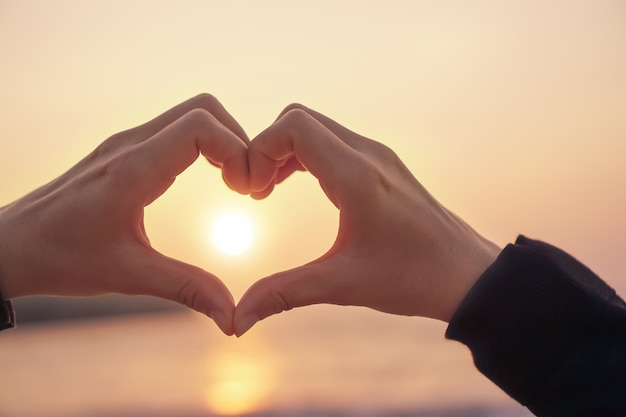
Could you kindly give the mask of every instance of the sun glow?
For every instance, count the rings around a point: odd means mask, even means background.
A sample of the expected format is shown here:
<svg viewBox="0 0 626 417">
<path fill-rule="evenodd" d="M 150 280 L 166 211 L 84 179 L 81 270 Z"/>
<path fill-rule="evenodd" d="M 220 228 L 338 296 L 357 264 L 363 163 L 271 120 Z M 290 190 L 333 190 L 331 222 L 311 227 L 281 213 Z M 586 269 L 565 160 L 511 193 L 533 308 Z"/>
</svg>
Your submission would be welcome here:
<svg viewBox="0 0 626 417">
<path fill-rule="evenodd" d="M 271 383 L 271 374 L 262 362 L 241 354 L 230 353 L 219 356 L 210 366 L 211 384 L 207 387 L 206 396 L 207 404 L 212 412 L 222 416 L 235 416 L 252 412 L 258 409 L 266 395 Z"/>
<path fill-rule="evenodd" d="M 218 216 L 213 223 L 211 229 L 211 237 L 213 242 L 222 253 L 230 255 L 237 255 L 242 253 L 249 249 L 254 239 L 254 229 L 249 217 L 242 213 L 238 212 L 227 212 Z"/>
</svg>

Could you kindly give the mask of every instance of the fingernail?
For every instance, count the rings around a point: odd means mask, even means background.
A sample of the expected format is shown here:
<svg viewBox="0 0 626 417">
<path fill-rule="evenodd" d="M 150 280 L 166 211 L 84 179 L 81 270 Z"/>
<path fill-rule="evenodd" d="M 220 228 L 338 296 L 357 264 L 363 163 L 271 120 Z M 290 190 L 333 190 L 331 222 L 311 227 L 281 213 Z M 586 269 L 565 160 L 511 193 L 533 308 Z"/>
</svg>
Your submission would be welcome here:
<svg viewBox="0 0 626 417">
<path fill-rule="evenodd" d="M 242 336 L 245 333 L 256 323 L 260 320 L 255 314 L 250 314 L 237 321 L 235 325 L 235 335 L 238 337 Z"/>
</svg>

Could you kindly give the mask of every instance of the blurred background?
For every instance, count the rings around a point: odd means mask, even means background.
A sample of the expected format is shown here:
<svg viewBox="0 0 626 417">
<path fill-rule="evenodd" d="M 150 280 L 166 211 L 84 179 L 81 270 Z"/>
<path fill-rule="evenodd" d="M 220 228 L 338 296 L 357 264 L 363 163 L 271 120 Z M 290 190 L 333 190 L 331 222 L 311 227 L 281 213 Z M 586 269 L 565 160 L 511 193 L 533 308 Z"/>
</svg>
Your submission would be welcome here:
<svg viewBox="0 0 626 417">
<path fill-rule="evenodd" d="M 146 121 L 201 91 L 216 95 L 252 138 L 270 123 L 291 101 L 304 103 L 360 133 L 391 146 L 433 195 L 489 238 L 504 246 L 520 233 L 558 245 L 583 261 L 621 293 L 626 293 L 623 252 L 626 245 L 626 116 L 626 3 L 620 0 L 442 1 L 126 1 L 0 1 L 0 205 L 7 204 L 65 171 L 110 135 Z M 474 369 L 468 349 L 443 337 L 446 325 L 435 321 L 386 315 L 359 308 L 316 306 L 292 311 L 260 323 L 241 339 L 225 338 L 210 320 L 166 302 L 144 297 L 107 296 L 95 299 L 27 298 L 16 301 L 19 328 L 0 334 L 0 355 L 3 359 L 0 393 L 0 416 L 194 416 L 198 415 L 409 416 L 528 416 L 527 412 Z M 333 243 L 339 218 L 312 177 L 299 172 L 261 203 L 232 193 L 222 183 L 219 171 L 200 160 L 180 176 L 167 194 L 147 208 L 146 226 L 153 245 L 162 252 L 218 274 L 238 299 L 249 285 L 265 275 L 315 259 Z M 231 210 L 243 211 L 253 219 L 256 236 L 250 251 L 236 257 L 221 255 L 210 242 L 210 224 L 219 213 Z"/>
</svg>

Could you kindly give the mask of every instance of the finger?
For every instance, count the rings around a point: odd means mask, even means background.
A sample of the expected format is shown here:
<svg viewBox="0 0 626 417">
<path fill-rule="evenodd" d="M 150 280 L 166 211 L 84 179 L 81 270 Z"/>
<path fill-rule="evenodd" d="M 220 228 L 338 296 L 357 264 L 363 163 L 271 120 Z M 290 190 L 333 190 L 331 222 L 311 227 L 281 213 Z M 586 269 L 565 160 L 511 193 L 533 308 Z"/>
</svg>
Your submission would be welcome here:
<svg viewBox="0 0 626 417">
<path fill-rule="evenodd" d="M 274 182 L 270 182 L 265 189 L 258 191 L 251 191 L 250 195 L 253 199 L 257 200 L 261 200 L 265 198 L 270 195 L 275 187 L 275 183 Z"/>
<path fill-rule="evenodd" d="M 245 143 L 249 142 L 248 136 L 238 123 L 214 96 L 205 93 L 196 96 L 183 102 L 150 121 L 142 125 L 124 132 L 127 136 L 134 137 L 137 142 L 142 141 L 156 134 L 163 129 L 189 112 L 195 109 L 202 109 L 207 111 L 211 114 Z"/>
<path fill-rule="evenodd" d="M 376 165 L 389 167 L 389 169 L 399 169 L 405 175 L 413 176 L 411 172 L 398 157 L 393 150 L 381 143 L 354 132 L 326 116 L 301 104 L 290 104 L 281 114 L 281 116 L 292 110 L 300 110 L 304 111 L 324 126 L 338 138 L 351 147 L 361 153 L 363 157 L 368 158 Z M 283 179 L 277 178 L 276 183 L 278 184 L 293 172 L 286 171 Z"/>
<path fill-rule="evenodd" d="M 331 119 L 301 104 L 291 104 L 284 109 L 280 114 L 277 119 L 278 120 L 288 113 L 293 110 L 301 110 L 306 112 L 331 131 L 340 139 L 355 149 L 361 148 L 365 142 L 370 140 L 347 129 Z M 276 176 L 275 183 L 280 184 L 296 171 L 307 171 L 294 156 L 286 161 L 285 165 L 279 168 Z M 268 193 L 267 191 L 253 193 L 253 197 L 259 199 L 264 198 L 273 190 L 273 185 Z M 263 196 L 258 198 L 256 195 Z"/>
<path fill-rule="evenodd" d="M 205 110 L 196 109 L 189 112 L 135 148 L 131 160 L 134 169 L 139 171 L 139 177 L 145 177 L 144 182 L 148 184 L 156 184 L 160 181 L 165 181 L 165 185 L 155 190 L 156 194 L 164 192 L 174 178 L 194 162 L 201 153 L 209 160 L 222 168 L 224 179 L 229 186 L 239 192 L 245 194 L 249 193 L 248 180 L 248 165 L 247 146 L 229 129 L 225 126 L 210 113 Z M 153 200 L 159 195 L 150 195 Z"/>
<path fill-rule="evenodd" d="M 275 174 L 275 181 L 270 182 L 265 189 L 258 191 L 252 191 L 250 194 L 252 198 L 257 200 L 261 200 L 265 198 L 270 195 L 275 187 L 275 185 L 280 183 L 287 179 L 292 174 L 297 171 L 306 171 L 298 161 L 295 157 L 290 157 L 284 165 L 277 168 Z"/>
<path fill-rule="evenodd" d="M 288 178 L 292 174 L 297 171 L 307 171 L 300 163 L 296 158 L 290 158 L 283 166 L 279 168 L 276 177 L 276 184 L 279 184 Z"/>
<path fill-rule="evenodd" d="M 280 183 L 287 179 L 290 175 L 297 171 L 306 171 L 295 157 L 291 157 L 287 160 L 286 160 L 282 166 L 278 166 L 275 172 L 275 181 L 269 183 L 265 189 L 258 191 L 253 191 L 250 193 L 251 197 L 257 200 L 261 200 L 267 197 L 272 192 L 275 187 L 275 185 Z"/>
<path fill-rule="evenodd" d="M 288 113 L 293 110 L 300 110 L 304 111 L 323 125 L 339 138 L 351 147 L 355 149 L 361 149 L 366 146 L 371 140 L 348 129 L 325 115 L 298 103 L 294 103 L 286 107 L 281 113 L 278 118 L 279 119 Z"/>
<path fill-rule="evenodd" d="M 235 310 L 234 321 L 234 334 L 239 337 L 249 330 L 255 323 L 269 316 L 298 307 L 315 304 L 326 303 L 338 303 L 333 294 L 339 293 L 335 288 L 337 280 L 333 279 L 334 271 L 326 261 L 307 265 L 288 271 L 278 273 L 260 280 L 251 286 L 242 297 Z"/>
<path fill-rule="evenodd" d="M 363 157 L 305 111 L 296 109 L 288 112 L 271 126 L 261 133 L 251 142 L 248 153 L 250 172 L 250 187 L 252 191 L 261 191 L 277 180 L 277 168 L 285 164 L 288 159 L 294 157 L 303 168 L 309 171 L 321 181 L 325 190 L 331 190 L 339 186 L 345 186 L 352 181 L 361 180 L 358 176 L 363 170 Z"/>
<path fill-rule="evenodd" d="M 151 251 L 148 255 L 135 262 L 136 272 L 138 276 L 134 281 L 137 288 L 135 292 L 158 297 L 174 301 L 206 315 L 212 318 L 221 330 L 228 335 L 233 335 L 233 328 L 234 300 L 230 292 L 220 279 L 199 268 L 162 255 L 155 251 Z"/>
</svg>

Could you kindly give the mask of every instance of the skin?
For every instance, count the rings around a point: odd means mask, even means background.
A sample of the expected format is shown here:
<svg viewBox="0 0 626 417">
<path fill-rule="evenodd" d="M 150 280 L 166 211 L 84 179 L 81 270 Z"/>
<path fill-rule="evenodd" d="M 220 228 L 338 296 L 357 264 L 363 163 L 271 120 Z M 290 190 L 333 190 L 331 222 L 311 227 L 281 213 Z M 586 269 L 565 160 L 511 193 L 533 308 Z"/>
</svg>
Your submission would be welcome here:
<svg viewBox="0 0 626 417">
<path fill-rule="evenodd" d="M 437 202 L 415 178 L 394 152 L 384 145 L 354 133 L 323 115 L 296 103 L 286 108 L 274 124 L 257 136 L 249 145 L 250 179 L 251 195 L 256 198 L 265 198 L 276 184 L 285 179 L 296 169 L 305 169 L 318 179 L 322 189 L 339 210 L 340 223 L 335 243 L 327 253 L 311 263 L 261 279 L 244 294 L 236 309 L 234 323 L 236 336 L 240 336 L 260 320 L 291 308 L 321 303 L 364 306 L 392 314 L 428 317 L 448 321 L 471 287 L 498 255 L 500 248 L 480 235 L 459 218 Z"/>
<path fill-rule="evenodd" d="M 248 193 L 247 138 L 243 130 L 214 97 L 204 94 L 180 104 L 148 123 L 112 136 L 65 174 L 13 203 L 0 209 L 0 289 L 6 299 L 38 294 L 80 296 L 108 293 L 147 294 L 175 301 L 212 317 L 225 334 L 232 334 L 233 298 L 226 286 L 215 276 L 197 267 L 170 258 L 153 249 L 143 226 L 144 208 L 166 191 L 180 174 L 202 154 L 214 165 L 221 167 L 224 179 L 232 188 L 243 193 Z"/>
<path fill-rule="evenodd" d="M 448 321 L 471 287 L 498 255 L 501 249 L 478 234 L 462 220 L 435 201 L 390 148 L 352 132 L 332 120 L 299 104 L 288 106 L 271 126 L 250 142 L 242 129 L 214 97 L 204 94 L 184 102 L 146 124 L 112 136 L 67 173 L 0 210 L 0 290 L 6 299 L 35 294 L 84 296 L 108 293 L 145 294 L 173 300 L 212 317 L 224 334 L 241 336 L 260 320 L 291 308 L 320 303 L 364 306 L 392 314 L 428 317 Z M 316 177 L 325 193 L 339 210 L 340 223 L 336 240 L 330 250 L 312 263 L 258 280 L 244 295 L 236 308 L 231 294 L 221 280 L 206 271 L 160 254 L 151 246 L 143 224 L 144 208 L 165 192 L 175 180 L 201 154 L 221 170 L 225 182 L 235 191 L 261 200 L 296 170 L 306 170 Z"/>
</svg>

